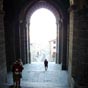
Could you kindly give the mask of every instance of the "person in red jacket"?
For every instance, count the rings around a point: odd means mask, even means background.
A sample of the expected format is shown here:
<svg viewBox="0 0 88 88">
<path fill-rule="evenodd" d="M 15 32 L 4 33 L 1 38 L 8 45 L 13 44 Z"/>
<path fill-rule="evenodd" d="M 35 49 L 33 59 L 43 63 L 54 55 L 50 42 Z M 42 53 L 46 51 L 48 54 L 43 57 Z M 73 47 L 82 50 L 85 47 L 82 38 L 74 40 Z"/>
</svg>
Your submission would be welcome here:
<svg viewBox="0 0 88 88">
<path fill-rule="evenodd" d="M 13 76 L 14 85 L 16 86 L 20 86 L 21 73 L 23 69 L 23 67 L 17 59 L 15 63 L 14 63 L 12 68 Z"/>
</svg>

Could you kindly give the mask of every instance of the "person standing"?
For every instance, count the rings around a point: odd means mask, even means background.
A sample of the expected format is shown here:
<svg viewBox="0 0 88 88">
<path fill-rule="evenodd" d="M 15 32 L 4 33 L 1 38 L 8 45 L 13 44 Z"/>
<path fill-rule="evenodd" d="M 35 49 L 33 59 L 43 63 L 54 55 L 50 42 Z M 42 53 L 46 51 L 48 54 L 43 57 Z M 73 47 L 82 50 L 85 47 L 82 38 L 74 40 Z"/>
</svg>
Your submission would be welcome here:
<svg viewBox="0 0 88 88">
<path fill-rule="evenodd" d="M 18 59 L 19 63 L 21 66 L 22 67 L 23 67 L 23 63 L 21 59 Z M 20 75 L 22 79 L 22 72 L 23 68 L 20 72 Z"/>
<path fill-rule="evenodd" d="M 23 67 L 17 59 L 16 61 L 13 65 L 12 69 L 13 75 L 14 86 L 19 87 L 20 87 L 20 85 L 21 73 L 23 69 Z"/>
</svg>

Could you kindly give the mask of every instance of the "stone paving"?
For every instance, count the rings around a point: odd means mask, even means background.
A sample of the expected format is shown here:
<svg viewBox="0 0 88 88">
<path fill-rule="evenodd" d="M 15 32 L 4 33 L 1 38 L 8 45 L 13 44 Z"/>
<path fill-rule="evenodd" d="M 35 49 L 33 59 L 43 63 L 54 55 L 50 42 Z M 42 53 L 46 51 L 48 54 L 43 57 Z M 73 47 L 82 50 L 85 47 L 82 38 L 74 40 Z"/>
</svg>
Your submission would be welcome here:
<svg viewBox="0 0 88 88">
<path fill-rule="evenodd" d="M 68 75 L 67 71 L 65 71 L 61 70 L 61 65 L 53 63 L 49 63 L 49 66 L 47 71 L 45 71 L 43 63 L 31 63 L 33 64 L 28 64 L 24 65 L 24 69 L 22 75 L 21 84 L 21 88 L 69 88 L 68 85 Z M 12 77 L 12 73 L 9 73 L 8 76 L 8 85 L 12 85 L 13 84 Z M 6 86 L 5 88 L 7 88 Z M 9 86 L 8 88 L 10 88 Z"/>
</svg>

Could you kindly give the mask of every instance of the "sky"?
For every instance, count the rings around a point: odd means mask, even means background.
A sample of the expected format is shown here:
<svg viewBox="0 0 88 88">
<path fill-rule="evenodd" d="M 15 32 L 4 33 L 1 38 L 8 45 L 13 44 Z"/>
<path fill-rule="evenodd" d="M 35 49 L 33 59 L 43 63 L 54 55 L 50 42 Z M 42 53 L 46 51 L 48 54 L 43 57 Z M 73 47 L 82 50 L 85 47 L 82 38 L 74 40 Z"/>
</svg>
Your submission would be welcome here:
<svg viewBox="0 0 88 88">
<path fill-rule="evenodd" d="M 32 15 L 30 21 L 30 42 L 33 43 L 37 43 L 44 44 L 51 40 L 56 38 L 56 19 L 53 13 L 47 9 L 43 8 L 36 10 Z"/>
</svg>

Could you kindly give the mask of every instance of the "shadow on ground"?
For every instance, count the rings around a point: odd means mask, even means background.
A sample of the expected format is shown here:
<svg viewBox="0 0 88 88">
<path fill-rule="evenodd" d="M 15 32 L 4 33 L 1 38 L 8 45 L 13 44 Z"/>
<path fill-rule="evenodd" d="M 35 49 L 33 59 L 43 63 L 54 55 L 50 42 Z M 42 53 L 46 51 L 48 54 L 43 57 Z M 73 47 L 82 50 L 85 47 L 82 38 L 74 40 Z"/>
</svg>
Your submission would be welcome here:
<svg viewBox="0 0 88 88">
<path fill-rule="evenodd" d="M 23 88 L 21 86 L 19 87 L 12 85 L 8 87 L 11 88 Z"/>
</svg>

